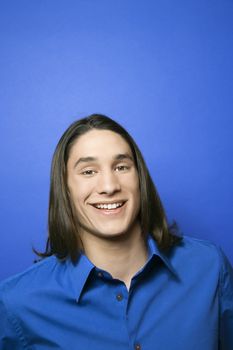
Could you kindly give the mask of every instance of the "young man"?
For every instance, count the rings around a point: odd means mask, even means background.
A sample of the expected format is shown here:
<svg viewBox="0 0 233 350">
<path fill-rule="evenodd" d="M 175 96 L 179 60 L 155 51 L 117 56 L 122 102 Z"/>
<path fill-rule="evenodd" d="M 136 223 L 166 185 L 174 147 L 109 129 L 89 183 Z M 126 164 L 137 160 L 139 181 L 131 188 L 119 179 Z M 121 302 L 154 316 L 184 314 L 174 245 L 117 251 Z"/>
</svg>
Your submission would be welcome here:
<svg viewBox="0 0 233 350">
<path fill-rule="evenodd" d="M 102 115 L 93 115 L 72 124 L 61 138 L 55 152 L 52 165 L 49 216 L 49 235 L 46 252 L 40 255 L 45 258 L 26 271 L 5 281 L 0 288 L 0 350 L 26 349 L 43 350 L 47 349 L 78 350 L 92 349 L 99 350 L 153 350 L 233 350 L 233 274 L 231 266 L 221 251 L 212 244 L 204 241 L 175 235 L 174 228 L 168 226 L 165 214 L 160 200 L 139 150 L 132 138 L 119 124 Z"/>
</svg>

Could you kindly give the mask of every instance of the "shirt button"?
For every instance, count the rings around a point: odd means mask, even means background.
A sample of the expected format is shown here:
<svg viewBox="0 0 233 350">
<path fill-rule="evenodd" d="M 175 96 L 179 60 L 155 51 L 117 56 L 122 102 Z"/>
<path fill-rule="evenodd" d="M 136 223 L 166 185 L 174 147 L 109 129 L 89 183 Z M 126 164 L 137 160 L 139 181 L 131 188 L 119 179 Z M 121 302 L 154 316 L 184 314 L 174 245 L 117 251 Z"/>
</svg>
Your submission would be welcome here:
<svg viewBox="0 0 233 350">
<path fill-rule="evenodd" d="M 116 295 L 116 298 L 118 301 L 122 301 L 123 297 L 124 296 L 120 293 Z"/>
<path fill-rule="evenodd" d="M 134 346 L 135 350 L 141 350 L 142 348 L 140 344 L 135 344 L 135 348 Z"/>
<path fill-rule="evenodd" d="M 98 277 L 102 278 L 103 276 L 104 275 L 100 272 L 98 272 Z"/>
</svg>

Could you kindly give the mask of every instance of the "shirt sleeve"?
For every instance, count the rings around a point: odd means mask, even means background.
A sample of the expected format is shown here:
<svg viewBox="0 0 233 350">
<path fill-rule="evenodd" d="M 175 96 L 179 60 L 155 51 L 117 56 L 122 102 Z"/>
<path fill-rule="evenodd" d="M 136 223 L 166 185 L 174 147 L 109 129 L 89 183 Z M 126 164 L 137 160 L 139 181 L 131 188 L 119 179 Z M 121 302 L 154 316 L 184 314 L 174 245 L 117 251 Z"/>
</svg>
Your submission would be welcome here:
<svg viewBox="0 0 233 350">
<path fill-rule="evenodd" d="M 1 291 L 0 292 L 0 350 L 22 350 L 26 348 L 22 346 L 22 345 L 15 328 L 11 321 L 5 305 L 3 299 Z"/>
<path fill-rule="evenodd" d="M 233 350 L 233 271 L 232 267 L 223 252 L 220 250 L 221 265 L 220 278 L 220 350 Z"/>
</svg>

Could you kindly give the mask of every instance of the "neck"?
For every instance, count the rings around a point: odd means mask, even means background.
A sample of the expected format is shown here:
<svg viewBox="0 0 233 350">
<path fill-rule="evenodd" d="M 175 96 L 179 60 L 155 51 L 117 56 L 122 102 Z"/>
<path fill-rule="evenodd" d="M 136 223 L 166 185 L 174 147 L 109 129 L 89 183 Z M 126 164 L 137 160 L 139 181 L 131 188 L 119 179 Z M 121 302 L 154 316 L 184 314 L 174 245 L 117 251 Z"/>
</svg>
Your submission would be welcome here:
<svg viewBox="0 0 233 350">
<path fill-rule="evenodd" d="M 123 281 L 128 289 L 129 289 L 132 277 L 143 267 L 147 260 L 147 249 L 144 237 L 142 235 L 138 223 L 131 234 L 125 233 L 118 237 L 102 237 L 92 234 L 86 232 L 82 234 L 82 241 L 85 253 L 91 262 L 97 267 L 110 273 L 113 278 Z"/>
</svg>

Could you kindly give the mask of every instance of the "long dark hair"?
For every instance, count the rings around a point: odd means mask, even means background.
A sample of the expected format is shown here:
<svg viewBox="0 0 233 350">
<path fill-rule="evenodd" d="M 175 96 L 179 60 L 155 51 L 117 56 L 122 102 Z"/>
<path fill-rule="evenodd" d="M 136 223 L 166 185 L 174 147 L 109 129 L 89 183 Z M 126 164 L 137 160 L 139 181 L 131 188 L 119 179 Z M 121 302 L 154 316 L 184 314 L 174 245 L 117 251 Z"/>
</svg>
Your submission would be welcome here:
<svg viewBox="0 0 233 350">
<path fill-rule="evenodd" d="M 92 115 L 74 122 L 65 132 L 58 143 L 53 156 L 51 171 L 50 193 L 48 223 L 49 234 L 45 252 L 41 253 L 36 252 L 39 256 L 44 257 L 49 256 L 54 254 L 58 257 L 62 259 L 70 257 L 72 261 L 76 260 L 81 249 L 82 245 L 79 235 L 79 224 L 72 201 L 69 196 L 67 181 L 67 163 L 71 149 L 74 143 L 80 136 L 93 129 L 106 130 L 112 131 L 120 135 L 130 146 L 138 173 L 140 189 L 140 219 L 141 229 L 144 236 L 150 233 L 156 241 L 160 249 L 166 250 L 176 244 L 181 238 L 175 234 L 176 229 L 175 225 L 168 225 L 165 212 L 157 191 L 148 170 L 142 155 L 138 147 L 133 139 L 125 129 L 115 121 L 105 115 L 97 114 Z"/>
</svg>

